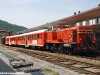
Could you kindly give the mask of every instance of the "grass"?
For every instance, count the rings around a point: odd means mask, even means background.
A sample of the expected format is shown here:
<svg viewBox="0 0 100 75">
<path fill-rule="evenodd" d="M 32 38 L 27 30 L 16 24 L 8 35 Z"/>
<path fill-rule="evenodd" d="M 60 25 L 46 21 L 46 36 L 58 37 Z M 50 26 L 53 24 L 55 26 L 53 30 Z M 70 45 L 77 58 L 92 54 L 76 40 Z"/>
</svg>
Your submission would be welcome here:
<svg viewBox="0 0 100 75">
<path fill-rule="evenodd" d="M 98 63 L 98 66 L 100 66 L 100 63 Z"/>
<path fill-rule="evenodd" d="M 6 49 L 1 47 L 0 48 L 1 51 Z"/>
<path fill-rule="evenodd" d="M 56 74 L 52 74 L 55 75 L 61 75 L 58 73 L 54 73 Z"/>
<path fill-rule="evenodd" d="M 16 55 L 10 52 L 7 52 L 5 53 L 13 57 L 16 57 Z"/>
<path fill-rule="evenodd" d="M 47 72 L 53 72 L 51 69 L 47 68 L 46 67 L 44 71 Z"/>
<path fill-rule="evenodd" d="M 45 68 L 44 71 L 52 74 L 53 75 L 61 75 L 57 72 L 55 72 L 48 68 Z"/>
<path fill-rule="evenodd" d="M 7 49 L 0 47 L 0 51 L 2 51 L 7 54 L 13 57 L 17 57 L 16 56 L 15 54 L 11 52 L 5 51 L 3 51 Z"/>
<path fill-rule="evenodd" d="M 78 72 L 80 74 L 84 74 L 86 73 L 82 70 L 75 70 L 75 72 Z"/>
<path fill-rule="evenodd" d="M 61 54 L 58 54 L 58 56 L 62 58 L 66 58 L 66 56 Z"/>
</svg>

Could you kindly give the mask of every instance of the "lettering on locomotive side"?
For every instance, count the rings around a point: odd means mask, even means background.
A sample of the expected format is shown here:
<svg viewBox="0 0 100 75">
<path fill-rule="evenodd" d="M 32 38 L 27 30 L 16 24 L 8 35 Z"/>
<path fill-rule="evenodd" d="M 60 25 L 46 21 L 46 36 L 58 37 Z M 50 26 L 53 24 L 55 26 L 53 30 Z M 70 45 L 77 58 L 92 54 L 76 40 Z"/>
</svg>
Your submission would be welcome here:
<svg viewBox="0 0 100 75">
<path fill-rule="evenodd" d="M 12 41 L 12 44 L 14 44 L 14 41 Z"/>
<path fill-rule="evenodd" d="M 33 40 L 32 42 L 33 44 L 37 44 L 37 40 Z"/>
</svg>

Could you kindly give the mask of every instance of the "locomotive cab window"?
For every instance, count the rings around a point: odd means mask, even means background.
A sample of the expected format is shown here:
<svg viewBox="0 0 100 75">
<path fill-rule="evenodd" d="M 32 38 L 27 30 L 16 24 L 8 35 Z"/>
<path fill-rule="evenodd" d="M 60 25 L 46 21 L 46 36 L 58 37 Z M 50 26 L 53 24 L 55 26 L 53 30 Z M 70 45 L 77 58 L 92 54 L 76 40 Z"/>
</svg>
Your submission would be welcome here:
<svg viewBox="0 0 100 75">
<path fill-rule="evenodd" d="M 53 31 L 56 31 L 57 29 L 57 27 L 53 27 Z"/>
<path fill-rule="evenodd" d="M 52 27 L 48 27 L 48 31 L 52 31 Z"/>
<path fill-rule="evenodd" d="M 57 29 L 58 30 L 62 29 L 64 27 L 62 26 L 58 26 Z"/>
</svg>

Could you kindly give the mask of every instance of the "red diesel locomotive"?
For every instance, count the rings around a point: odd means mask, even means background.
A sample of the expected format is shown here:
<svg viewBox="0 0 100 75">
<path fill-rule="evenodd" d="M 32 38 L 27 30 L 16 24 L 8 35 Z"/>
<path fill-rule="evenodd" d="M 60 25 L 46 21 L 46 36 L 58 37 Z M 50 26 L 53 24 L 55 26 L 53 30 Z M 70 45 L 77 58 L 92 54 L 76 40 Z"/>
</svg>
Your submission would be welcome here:
<svg viewBox="0 0 100 75">
<path fill-rule="evenodd" d="M 58 25 L 54 26 L 51 26 L 47 28 L 49 29 L 45 29 L 31 32 L 18 35 L 10 36 L 6 37 L 5 40 L 5 44 L 8 45 L 14 45 L 18 46 L 18 45 L 20 46 L 31 47 L 35 49 L 45 49 L 43 50 L 47 49 L 50 50 L 54 52 L 58 51 L 59 52 L 66 52 L 71 53 L 79 51 L 79 52 L 83 52 L 94 51 L 98 49 L 97 44 L 97 42 L 93 34 L 93 31 L 92 26 L 77 26 L 71 27 L 63 25 Z"/>
</svg>

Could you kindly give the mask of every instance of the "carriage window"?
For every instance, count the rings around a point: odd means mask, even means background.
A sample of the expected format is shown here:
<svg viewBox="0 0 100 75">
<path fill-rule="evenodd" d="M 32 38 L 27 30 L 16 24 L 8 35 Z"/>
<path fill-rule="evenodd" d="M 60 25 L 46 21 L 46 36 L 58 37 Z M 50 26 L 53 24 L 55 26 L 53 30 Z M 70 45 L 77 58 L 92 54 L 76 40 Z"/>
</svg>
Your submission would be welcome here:
<svg viewBox="0 0 100 75">
<path fill-rule="evenodd" d="M 30 35 L 28 35 L 28 40 L 30 40 Z"/>
<path fill-rule="evenodd" d="M 36 33 L 34 36 L 34 41 L 36 38 Z"/>
<path fill-rule="evenodd" d="M 30 39 L 30 34 L 29 36 L 29 41 Z"/>
<path fill-rule="evenodd" d="M 39 34 L 39 39 L 42 39 L 42 34 Z"/>
<path fill-rule="evenodd" d="M 20 40 L 22 40 L 22 36 L 21 35 Z"/>
<path fill-rule="evenodd" d="M 29 35 L 29 40 L 31 40 L 31 35 Z"/>
<path fill-rule="evenodd" d="M 20 36 L 19 39 L 20 41 Z"/>
<path fill-rule="evenodd" d="M 20 39 L 21 41 L 21 36 Z"/>
<path fill-rule="evenodd" d="M 23 40 L 25 40 L 25 36 L 23 36 Z"/>
<path fill-rule="evenodd" d="M 20 36 L 19 39 L 20 41 Z"/>
<path fill-rule="evenodd" d="M 30 40 L 32 40 L 32 35 L 30 35 Z"/>
<path fill-rule="evenodd" d="M 23 37 L 22 35 L 22 39 L 23 41 Z"/>
<path fill-rule="evenodd" d="M 29 41 L 30 37 L 28 34 L 28 39 Z"/>
<path fill-rule="evenodd" d="M 23 38 L 22 40 L 24 40 L 24 35 Z"/>
<path fill-rule="evenodd" d="M 34 35 L 32 35 L 32 39 L 34 39 Z"/>
<path fill-rule="evenodd" d="M 34 35 L 34 41 L 35 39 L 35 33 Z"/>
<path fill-rule="evenodd" d="M 31 39 L 31 34 L 30 36 L 30 41 Z"/>
<path fill-rule="evenodd" d="M 37 34 L 37 39 L 39 39 L 39 34 Z"/>
</svg>

